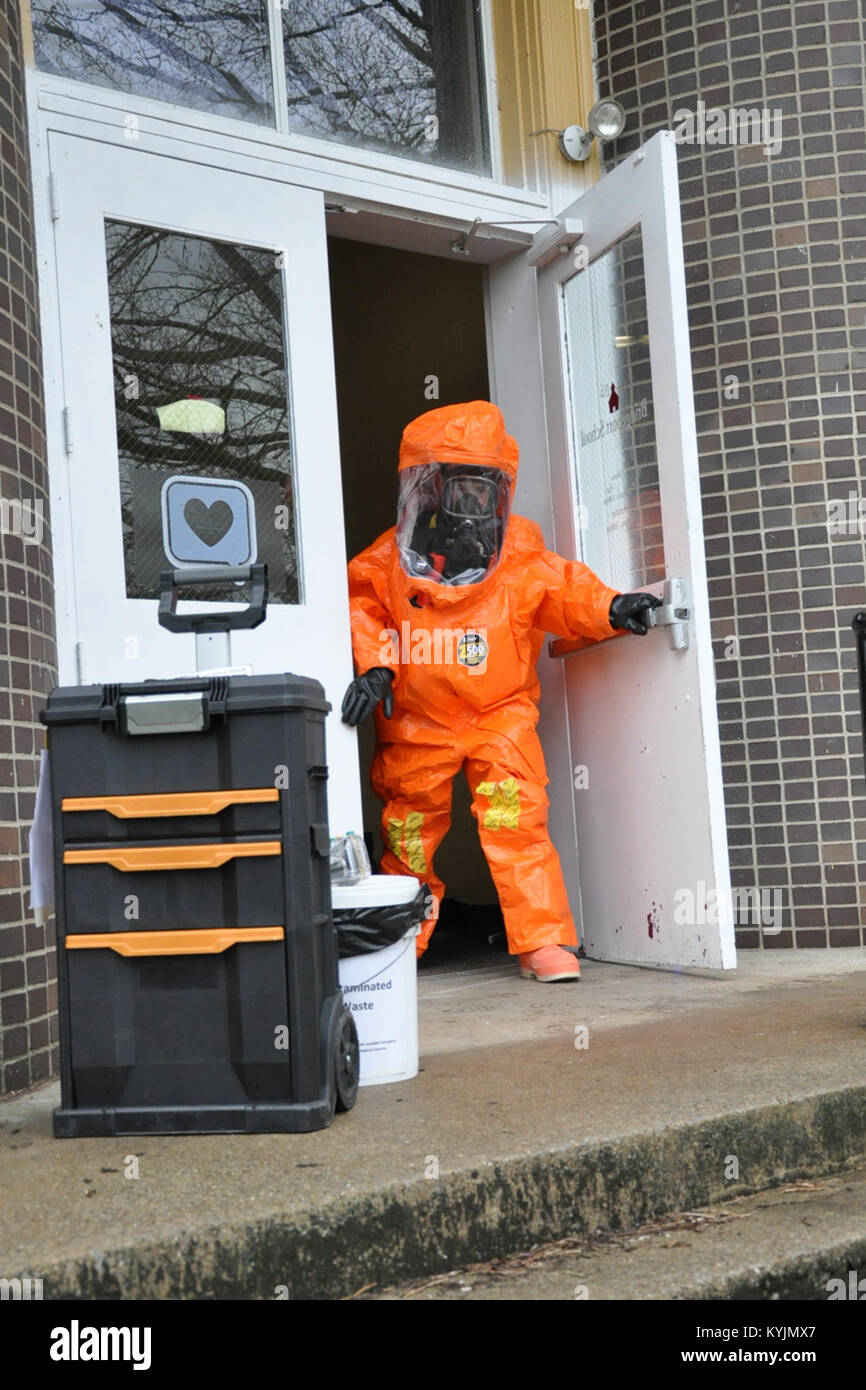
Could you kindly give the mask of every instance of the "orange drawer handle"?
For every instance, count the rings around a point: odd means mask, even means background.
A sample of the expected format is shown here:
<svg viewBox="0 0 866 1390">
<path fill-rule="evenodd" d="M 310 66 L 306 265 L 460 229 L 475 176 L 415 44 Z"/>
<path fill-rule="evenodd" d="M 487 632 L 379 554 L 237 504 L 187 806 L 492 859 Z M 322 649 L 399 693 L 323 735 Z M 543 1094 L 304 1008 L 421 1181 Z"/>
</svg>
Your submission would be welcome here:
<svg viewBox="0 0 866 1390">
<path fill-rule="evenodd" d="M 119 819 L 180 815 L 203 815 L 216 814 L 231 805 L 279 801 L 279 791 L 275 787 L 234 790 L 218 790 L 164 794 L 143 794 L 119 796 L 62 798 L 61 809 L 66 812 L 105 811 Z"/>
<path fill-rule="evenodd" d="M 281 855 L 282 847 L 278 841 L 198 845 L 114 847 L 110 846 L 94 849 L 65 850 L 63 857 L 64 864 L 107 864 L 122 872 L 161 870 L 204 869 L 218 867 L 233 858 L 275 856 Z"/>
<path fill-rule="evenodd" d="M 222 953 L 234 945 L 284 940 L 283 926 L 244 928 L 218 928 L 198 930 L 148 931 L 121 933 L 104 933 L 68 936 L 65 941 L 66 949 L 91 949 L 108 948 L 125 957 L 213 954 Z"/>
</svg>

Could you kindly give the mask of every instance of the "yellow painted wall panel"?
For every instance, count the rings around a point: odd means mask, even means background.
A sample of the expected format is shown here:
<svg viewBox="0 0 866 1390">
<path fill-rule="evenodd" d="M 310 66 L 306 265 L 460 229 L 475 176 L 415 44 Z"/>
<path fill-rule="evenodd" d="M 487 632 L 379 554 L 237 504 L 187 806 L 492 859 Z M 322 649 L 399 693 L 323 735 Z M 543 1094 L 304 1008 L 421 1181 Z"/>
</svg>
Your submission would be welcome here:
<svg viewBox="0 0 866 1390">
<path fill-rule="evenodd" d="M 493 0 L 492 9 L 504 182 L 548 193 L 558 207 L 600 177 L 596 148 L 584 164 L 569 164 L 559 152 L 556 134 L 533 132 L 564 129 L 568 124 L 583 124 L 596 98 L 589 10 L 575 7 L 574 0 Z"/>
</svg>

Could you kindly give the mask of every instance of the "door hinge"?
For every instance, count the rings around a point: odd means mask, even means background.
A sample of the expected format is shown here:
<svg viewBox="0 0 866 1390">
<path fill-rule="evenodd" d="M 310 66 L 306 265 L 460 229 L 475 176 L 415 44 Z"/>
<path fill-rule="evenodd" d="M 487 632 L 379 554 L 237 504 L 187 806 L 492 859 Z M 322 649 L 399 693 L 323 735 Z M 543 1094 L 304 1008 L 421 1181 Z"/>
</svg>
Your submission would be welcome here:
<svg viewBox="0 0 866 1390">
<path fill-rule="evenodd" d="M 48 184 L 50 215 L 52 221 L 57 221 L 60 216 L 60 198 L 57 177 L 55 173 L 50 173 L 48 179 Z"/>
<path fill-rule="evenodd" d="M 670 578 L 664 582 L 661 607 L 647 611 L 648 626 L 653 627 L 666 626 L 670 628 L 671 646 L 677 650 L 687 649 L 689 645 L 688 621 L 690 613 L 687 584 L 682 578 Z"/>
<path fill-rule="evenodd" d="M 73 452 L 74 445 L 72 429 L 72 415 L 70 407 L 66 406 L 63 409 L 63 426 L 65 451 L 68 456 Z"/>
</svg>

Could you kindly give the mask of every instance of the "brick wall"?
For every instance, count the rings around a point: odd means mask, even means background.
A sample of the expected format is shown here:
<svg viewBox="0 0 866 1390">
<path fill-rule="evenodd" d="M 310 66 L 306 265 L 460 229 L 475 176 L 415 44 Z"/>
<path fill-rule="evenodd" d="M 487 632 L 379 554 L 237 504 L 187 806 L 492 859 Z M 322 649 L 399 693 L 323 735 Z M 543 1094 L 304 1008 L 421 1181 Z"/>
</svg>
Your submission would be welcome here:
<svg viewBox="0 0 866 1390">
<path fill-rule="evenodd" d="M 38 314 L 19 14 L 16 0 L 0 0 L 0 497 L 2 501 L 0 623 L 0 1094 L 19 1090 L 49 1078 L 56 1072 L 57 1030 L 53 924 L 37 928 L 27 912 L 27 844 L 42 736 L 37 714 L 54 677 L 53 601 Z"/>
<path fill-rule="evenodd" d="M 866 604 L 864 540 L 859 522 L 839 536 L 829 534 L 830 503 L 861 493 L 866 385 L 866 140 L 864 132 L 866 11 L 859 0 L 688 0 L 594 0 L 599 93 L 616 97 L 629 112 L 625 136 L 604 150 L 610 166 L 661 128 L 675 128 L 677 110 L 762 108 L 781 112 L 782 149 L 767 156 L 761 145 L 681 143 L 679 153 L 693 366 L 731 858 L 735 886 L 782 889 L 784 931 L 776 936 L 739 929 L 740 946 L 843 946 L 863 944 L 860 902 L 866 894 L 866 801 L 852 614 Z M 773 149 L 776 117 L 765 130 Z"/>
</svg>

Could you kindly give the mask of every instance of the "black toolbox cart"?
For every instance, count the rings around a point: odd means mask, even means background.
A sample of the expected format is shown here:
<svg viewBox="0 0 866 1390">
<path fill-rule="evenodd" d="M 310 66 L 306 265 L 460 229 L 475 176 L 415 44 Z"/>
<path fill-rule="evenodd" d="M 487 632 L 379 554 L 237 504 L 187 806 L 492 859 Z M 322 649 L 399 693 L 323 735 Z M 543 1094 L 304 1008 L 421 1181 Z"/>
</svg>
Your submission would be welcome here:
<svg viewBox="0 0 866 1390">
<path fill-rule="evenodd" d="M 41 716 L 49 731 L 55 858 L 62 1095 L 53 1123 L 57 1137 L 152 1133 L 309 1131 L 329 1125 L 336 1109 L 351 1109 L 358 1089 L 358 1043 L 352 1016 L 342 1003 L 331 905 L 324 724 L 330 706 L 318 681 L 292 675 L 202 677 L 55 689 Z M 212 632 L 251 623 L 257 603 L 235 615 L 176 615 L 176 585 L 186 577 L 166 573 L 160 621 Z M 254 573 L 263 617 L 263 575 Z"/>
</svg>

